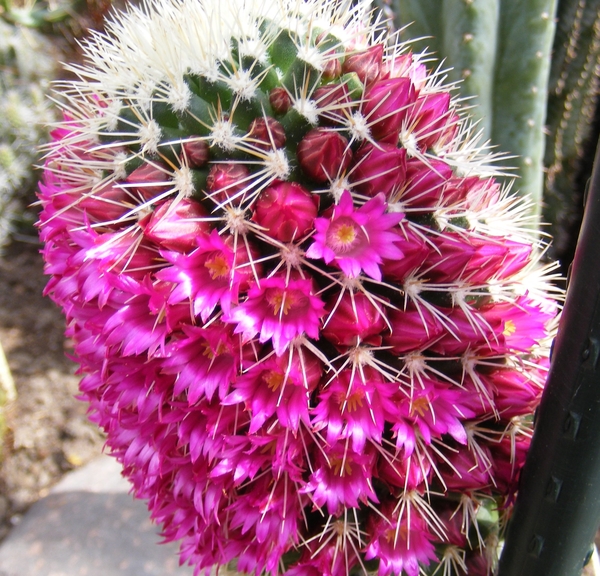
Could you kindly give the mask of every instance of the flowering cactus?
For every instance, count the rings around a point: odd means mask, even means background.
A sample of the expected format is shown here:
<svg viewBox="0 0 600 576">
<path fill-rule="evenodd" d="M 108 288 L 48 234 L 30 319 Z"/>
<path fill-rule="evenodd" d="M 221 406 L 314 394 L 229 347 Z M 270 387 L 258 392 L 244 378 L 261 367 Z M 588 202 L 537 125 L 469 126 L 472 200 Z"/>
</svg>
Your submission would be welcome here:
<svg viewBox="0 0 600 576">
<path fill-rule="evenodd" d="M 552 268 L 540 264 L 541 246 L 525 224 L 527 205 L 496 182 L 492 155 L 474 145 L 472 126 L 439 78 L 379 23 L 371 24 L 368 4 L 336 1 L 152 0 L 119 16 L 86 46 L 87 64 L 70 68 L 80 79 L 64 83 L 64 120 L 53 132 L 39 194 L 43 205 L 40 223 L 51 297 L 64 309 L 82 375 L 81 394 L 90 404 L 92 418 L 107 432 L 107 444 L 168 540 L 181 540 L 181 560 L 203 570 L 232 563 L 240 572 L 298 575 L 396 574 L 490 574 L 530 437 L 531 415 L 539 399 L 547 366 L 547 346 L 557 308 L 549 283 Z"/>
</svg>

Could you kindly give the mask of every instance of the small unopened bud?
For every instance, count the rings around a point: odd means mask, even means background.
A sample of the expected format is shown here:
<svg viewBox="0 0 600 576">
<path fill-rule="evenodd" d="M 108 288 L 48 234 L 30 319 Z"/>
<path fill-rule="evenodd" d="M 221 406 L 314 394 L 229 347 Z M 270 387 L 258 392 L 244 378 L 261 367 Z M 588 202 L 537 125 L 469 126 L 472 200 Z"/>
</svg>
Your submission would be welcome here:
<svg viewBox="0 0 600 576">
<path fill-rule="evenodd" d="M 321 76 L 325 81 L 329 81 L 333 80 L 337 78 L 341 75 L 342 71 L 342 65 L 339 58 L 337 56 L 335 51 L 331 51 L 326 55 L 326 60 L 324 64 L 321 72 Z"/>
<path fill-rule="evenodd" d="M 289 95 L 286 90 L 282 87 L 276 87 L 271 90 L 269 94 L 269 100 L 274 112 L 281 115 L 286 114 L 291 107 L 292 103 L 291 99 Z"/>
<path fill-rule="evenodd" d="M 458 122 L 458 118 L 449 116 L 450 93 L 427 94 L 419 97 L 416 101 L 409 113 L 411 131 L 415 136 L 421 149 L 425 150 L 435 145 L 444 135 L 447 125 L 451 125 Z"/>
<path fill-rule="evenodd" d="M 406 176 L 407 184 L 400 198 L 401 202 L 411 207 L 422 206 L 433 206 L 437 204 L 453 174 L 452 168 L 443 161 L 432 159 L 428 161 L 428 165 L 423 165 L 418 159 L 409 159 L 406 165 Z"/>
<path fill-rule="evenodd" d="M 216 164 L 212 166 L 207 177 L 207 188 L 211 199 L 217 204 L 226 203 L 231 200 L 241 199 L 240 196 L 243 195 L 243 191 L 248 185 L 249 170 L 241 164 L 233 164 Z"/>
<path fill-rule="evenodd" d="M 278 121 L 271 117 L 258 117 L 251 122 L 247 136 L 250 143 L 254 146 L 263 150 L 269 150 L 282 148 L 285 144 L 286 140 L 286 135 L 283 127 Z"/>
<path fill-rule="evenodd" d="M 359 77 L 364 85 L 367 86 L 378 79 L 381 72 L 383 57 L 383 44 L 377 44 L 364 51 L 349 54 L 345 60 L 342 69 L 344 73 L 355 72 Z"/>
<path fill-rule="evenodd" d="M 445 331 L 443 326 L 433 313 L 424 308 L 417 309 L 409 306 L 406 310 L 391 310 L 387 315 L 392 328 L 391 334 L 387 335 L 384 339 L 384 344 L 391 347 L 392 351 L 398 354 L 412 351 L 425 349 L 443 335 Z"/>
<path fill-rule="evenodd" d="M 381 333 L 386 327 L 385 321 L 380 311 L 363 292 L 351 293 L 347 290 L 339 302 L 337 295 L 332 298 L 328 306 L 330 316 L 322 332 L 323 336 L 336 346 L 355 346 L 360 343 L 365 343 L 378 346 L 382 340 Z"/>
<path fill-rule="evenodd" d="M 362 113 L 368 120 L 372 136 L 380 142 L 386 142 L 394 145 L 398 143 L 399 135 L 403 121 L 407 114 L 407 110 L 416 98 L 414 86 L 409 78 L 392 78 L 377 81 L 365 91 Z"/>
<path fill-rule="evenodd" d="M 346 84 L 329 84 L 315 90 L 311 98 L 315 102 L 319 115 L 319 119 L 323 125 L 328 125 L 345 124 L 347 119 L 352 113 L 353 104 L 350 98 Z"/>
<path fill-rule="evenodd" d="M 347 169 L 352 160 L 352 152 L 346 139 L 338 132 L 317 128 L 308 132 L 298 145 L 297 155 L 299 163 L 304 172 L 312 179 L 318 182 L 326 182 L 335 178 Z"/>
<path fill-rule="evenodd" d="M 128 211 L 133 205 L 130 194 L 122 187 L 115 185 L 111 185 L 96 191 L 89 195 L 84 197 L 78 204 L 79 207 L 85 210 L 87 215 L 97 220 L 107 222 L 116 220 Z"/>
<path fill-rule="evenodd" d="M 160 162 L 153 162 L 151 163 L 145 163 L 141 166 L 135 169 L 126 179 L 127 184 L 126 189 L 140 193 L 145 199 L 150 200 L 165 193 L 168 189 L 174 187 L 170 175 L 170 171 L 167 166 Z"/>
<path fill-rule="evenodd" d="M 210 233 L 209 223 L 204 218 L 208 215 L 202 205 L 192 199 L 169 200 L 159 205 L 146 223 L 140 222 L 145 237 L 165 248 L 179 252 L 188 252 L 197 247 L 199 238 Z"/>
<path fill-rule="evenodd" d="M 182 144 L 182 157 L 190 168 L 199 168 L 204 166 L 208 162 L 209 156 L 209 146 L 207 142 L 203 140 L 197 140 L 193 141 L 187 141 Z"/>
<path fill-rule="evenodd" d="M 370 143 L 364 143 L 354 155 L 354 166 L 350 178 L 354 188 L 363 194 L 373 197 L 382 192 L 387 197 L 394 191 L 400 188 L 405 179 L 406 173 L 406 150 L 385 143 L 375 146 Z"/>
<path fill-rule="evenodd" d="M 420 268 L 425 260 L 429 256 L 430 249 L 423 238 L 409 227 L 411 226 L 406 226 L 397 231 L 397 239 L 395 243 L 397 247 L 401 250 L 404 256 L 398 259 L 384 259 L 382 265 L 383 277 L 398 282 L 403 282 L 411 274 Z"/>
<path fill-rule="evenodd" d="M 254 205 L 254 211 L 252 219 L 261 226 L 265 228 L 269 235 L 282 242 L 288 243 L 301 238 L 311 230 L 318 211 L 319 199 L 299 184 L 286 182 L 279 182 L 265 189 Z"/>
</svg>

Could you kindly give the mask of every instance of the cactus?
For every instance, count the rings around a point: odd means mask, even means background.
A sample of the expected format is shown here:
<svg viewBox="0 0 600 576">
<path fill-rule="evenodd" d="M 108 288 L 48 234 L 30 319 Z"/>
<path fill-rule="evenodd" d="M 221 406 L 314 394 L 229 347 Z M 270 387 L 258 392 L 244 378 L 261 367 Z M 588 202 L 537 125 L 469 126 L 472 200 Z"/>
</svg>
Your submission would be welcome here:
<svg viewBox="0 0 600 576">
<path fill-rule="evenodd" d="M 559 6 L 557 31 L 554 45 L 552 65 L 549 87 L 549 97 L 547 123 L 547 143 L 544 163 L 547 168 L 544 196 L 544 221 L 550 224 L 548 231 L 552 237 L 555 254 L 568 262 L 572 230 L 581 218 L 582 208 L 582 184 L 590 174 L 581 177 L 587 142 L 595 143 L 592 131 L 600 86 L 600 0 L 562 0 Z"/>
<path fill-rule="evenodd" d="M 54 129 L 40 188 L 40 226 L 49 281 L 47 292 L 64 310 L 82 374 L 81 391 L 138 497 L 145 499 L 166 540 L 181 540 L 181 558 L 201 570 L 235 561 L 240 572 L 298 575 L 401 574 L 489 574 L 494 568 L 499 537 L 515 491 L 547 365 L 547 346 L 557 309 L 550 282 L 551 268 L 540 265 L 537 235 L 522 225 L 526 204 L 497 183 L 493 155 L 476 147 L 476 130 L 440 78 L 376 19 L 372 25 L 369 4 L 336 1 L 152 0 L 121 15 L 86 45 L 86 63 L 68 68 L 78 78 L 61 84 L 64 120 Z"/>
<path fill-rule="evenodd" d="M 600 513 L 600 454 L 598 450 L 600 439 L 600 397 L 598 383 L 600 368 L 600 269 L 598 265 L 600 240 L 600 146 L 598 146 L 584 219 L 575 256 L 565 304 L 556 340 L 547 385 L 537 414 L 535 432 L 521 480 L 519 493 L 500 562 L 499 576 L 579 576 L 585 563 L 589 560 Z"/>
</svg>

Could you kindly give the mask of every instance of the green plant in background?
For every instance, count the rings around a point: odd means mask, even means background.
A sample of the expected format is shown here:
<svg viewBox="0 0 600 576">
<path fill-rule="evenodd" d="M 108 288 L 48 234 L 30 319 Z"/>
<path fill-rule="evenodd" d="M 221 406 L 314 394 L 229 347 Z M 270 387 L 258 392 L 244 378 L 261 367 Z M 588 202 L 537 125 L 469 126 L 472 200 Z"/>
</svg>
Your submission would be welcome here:
<svg viewBox="0 0 600 576">
<path fill-rule="evenodd" d="M 534 222 L 550 222 L 549 233 L 556 238 L 556 256 L 563 257 L 571 224 L 580 214 L 580 197 L 574 193 L 576 176 L 590 132 L 598 90 L 597 68 L 600 52 L 600 0 L 390 0 L 379 4 L 391 13 L 403 39 L 415 41 L 415 51 L 425 50 L 442 62 L 450 81 L 461 81 L 460 92 L 473 103 L 472 115 L 479 120 L 483 139 L 488 139 L 497 151 L 506 155 L 505 164 L 514 168 L 520 193 L 531 197 Z"/>
<path fill-rule="evenodd" d="M 58 52 L 53 43 L 37 30 L 13 22 L 15 11 L 8 11 L 4 2 L 0 23 L 0 231 L 0 250 L 9 241 L 16 221 L 23 219 L 23 211 L 31 199 L 31 193 L 35 183 L 35 178 L 32 166 L 37 160 L 37 146 L 47 138 L 47 125 L 52 121 L 54 113 L 50 107 L 45 96 L 50 82 L 55 76 L 57 68 Z M 21 13 L 22 19 L 26 21 L 25 14 Z"/>
</svg>

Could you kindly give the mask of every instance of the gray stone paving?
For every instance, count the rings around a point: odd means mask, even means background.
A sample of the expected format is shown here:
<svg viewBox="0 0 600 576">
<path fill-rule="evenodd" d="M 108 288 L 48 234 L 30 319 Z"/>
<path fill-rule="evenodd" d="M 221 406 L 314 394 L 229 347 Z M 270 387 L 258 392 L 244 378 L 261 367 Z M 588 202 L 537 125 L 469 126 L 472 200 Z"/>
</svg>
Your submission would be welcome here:
<svg viewBox="0 0 600 576">
<path fill-rule="evenodd" d="M 32 506 L 0 546 L 0 576 L 192 576 L 192 568 L 178 566 L 177 544 L 160 545 L 156 527 L 148 520 L 148 512 L 143 502 L 134 500 L 129 493 L 129 484 L 121 477 L 119 464 L 108 456 L 102 456 L 87 465 L 69 474 L 45 497 Z"/>
</svg>

